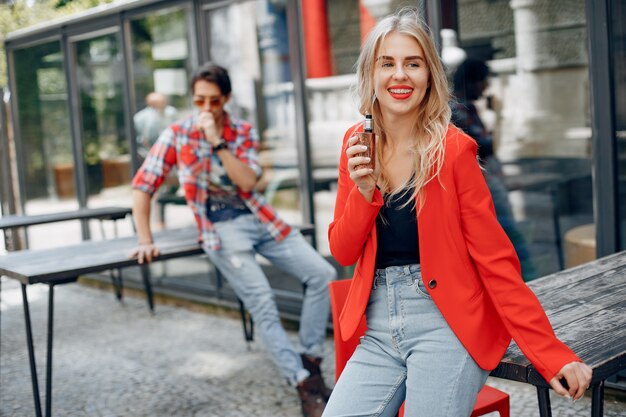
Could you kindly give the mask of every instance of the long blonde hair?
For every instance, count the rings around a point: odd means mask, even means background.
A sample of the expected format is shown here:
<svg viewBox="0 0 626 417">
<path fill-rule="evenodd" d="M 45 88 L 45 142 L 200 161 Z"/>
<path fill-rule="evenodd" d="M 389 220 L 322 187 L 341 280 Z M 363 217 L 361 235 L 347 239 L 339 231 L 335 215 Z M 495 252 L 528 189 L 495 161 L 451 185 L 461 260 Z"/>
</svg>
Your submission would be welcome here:
<svg viewBox="0 0 626 417">
<path fill-rule="evenodd" d="M 423 189 L 426 184 L 438 175 L 442 168 L 444 156 L 444 141 L 450 119 L 451 111 L 449 106 L 450 94 L 445 72 L 428 28 L 414 8 L 404 8 L 395 14 L 387 17 L 378 22 L 369 34 L 363 45 L 356 65 L 357 75 L 357 84 L 356 91 L 359 104 L 359 110 L 362 114 L 369 113 L 373 115 L 374 129 L 380 145 L 376 147 L 378 161 L 382 160 L 381 153 L 386 141 L 385 128 L 379 103 L 374 94 L 374 74 L 376 55 L 383 40 L 391 33 L 398 33 L 413 37 L 422 49 L 429 72 L 429 86 L 421 104 L 414 112 L 414 129 L 412 150 L 416 156 L 413 176 L 394 190 L 389 190 L 389 181 L 381 170 L 382 190 L 393 195 L 414 188 L 412 202 L 417 199 L 419 208 L 423 206 L 425 196 Z"/>
</svg>

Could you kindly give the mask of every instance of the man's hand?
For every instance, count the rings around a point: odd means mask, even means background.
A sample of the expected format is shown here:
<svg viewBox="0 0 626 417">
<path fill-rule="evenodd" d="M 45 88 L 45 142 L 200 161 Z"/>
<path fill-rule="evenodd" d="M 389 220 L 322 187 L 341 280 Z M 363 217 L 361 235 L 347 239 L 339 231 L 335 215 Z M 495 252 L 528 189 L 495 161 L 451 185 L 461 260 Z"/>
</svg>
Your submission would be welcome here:
<svg viewBox="0 0 626 417">
<path fill-rule="evenodd" d="M 577 400 L 582 397 L 590 385 L 592 376 L 592 369 L 584 363 L 578 362 L 570 362 L 563 367 L 550 381 L 550 385 L 554 390 L 559 395 Z M 559 381 L 564 378 L 568 386 L 567 390 Z"/>
<path fill-rule="evenodd" d="M 214 117 L 210 112 L 202 111 L 198 116 L 198 125 L 199 129 L 203 131 L 205 136 L 207 140 L 212 146 L 216 146 L 220 140 L 220 135 L 218 134 L 217 127 Z"/>
<path fill-rule="evenodd" d="M 137 259 L 138 264 L 148 263 L 152 262 L 152 259 L 160 254 L 159 248 L 153 243 L 147 243 L 141 244 L 140 242 L 139 246 L 134 249 L 129 257 L 131 259 Z"/>
</svg>

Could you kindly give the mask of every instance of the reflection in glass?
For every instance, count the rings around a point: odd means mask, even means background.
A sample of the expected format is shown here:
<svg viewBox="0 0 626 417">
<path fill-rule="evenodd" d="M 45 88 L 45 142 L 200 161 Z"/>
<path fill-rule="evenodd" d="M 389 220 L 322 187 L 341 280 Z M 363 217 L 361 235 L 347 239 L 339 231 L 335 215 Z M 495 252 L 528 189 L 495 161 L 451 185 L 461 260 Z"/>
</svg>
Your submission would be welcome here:
<svg viewBox="0 0 626 417">
<path fill-rule="evenodd" d="M 494 139 L 495 152 L 503 162 L 504 182 L 508 189 L 508 195 L 519 230 L 524 234 L 535 275 L 542 276 L 583 262 L 595 256 L 595 242 L 591 231 L 594 221 L 592 203 L 591 172 L 591 140 L 584 0 L 537 0 L 530 2 L 492 1 L 458 2 L 459 36 L 461 45 L 471 57 L 488 60 L 491 73 L 485 97 L 475 103 Z M 593 247 L 586 247 L 591 239 Z"/>
<path fill-rule="evenodd" d="M 130 181 L 130 167 L 129 146 L 125 134 L 125 127 L 123 97 L 123 69 L 122 54 L 117 32 L 94 38 L 79 41 L 75 43 L 77 81 L 80 107 L 81 138 L 86 179 L 87 193 L 90 197 L 88 205 L 96 205 L 111 204 L 110 201 L 93 202 L 91 196 L 96 195 L 106 188 L 128 185 Z"/>
<path fill-rule="evenodd" d="M 14 96 L 17 101 L 21 139 L 22 159 L 20 167 L 23 171 L 24 185 L 24 201 L 53 197 L 67 199 L 75 197 L 73 170 L 72 146 L 69 121 L 67 89 L 59 41 L 39 45 L 14 51 L 16 90 Z"/>
<path fill-rule="evenodd" d="M 176 8 L 156 11 L 147 16 L 130 21 L 133 64 L 133 75 L 136 111 L 133 117 L 138 154 L 138 163 L 142 163 L 149 149 L 161 133 L 168 125 L 192 112 L 188 90 L 188 73 L 191 69 L 188 33 L 187 15 L 185 9 Z M 171 182 L 176 183 L 175 176 L 171 175 Z"/>
<path fill-rule="evenodd" d="M 233 87 L 233 92 L 228 104 L 228 111 L 235 116 L 249 122 L 259 130 L 262 131 L 263 121 L 258 120 L 257 109 L 257 92 L 261 76 L 260 59 L 258 45 L 257 31 L 252 29 L 256 28 L 255 14 L 256 6 L 254 1 L 212 10 L 207 14 L 207 26 L 210 33 L 209 54 L 211 61 L 226 68 L 229 72 Z M 229 37 L 222 36 L 223 33 L 229 33 Z"/>
<path fill-rule="evenodd" d="M 189 39 L 189 28 L 186 9 L 177 8 L 156 11 L 147 16 L 130 22 L 133 66 L 133 74 L 135 97 L 135 109 L 140 110 L 146 106 L 145 97 L 152 92 L 157 92 L 166 96 L 170 105 L 183 115 L 192 111 L 188 90 L 188 82 L 187 75 L 191 69 Z"/>
<path fill-rule="evenodd" d="M 193 109 L 190 98 L 188 74 L 193 70 L 191 61 L 189 12 L 187 8 L 176 7 L 154 11 L 148 15 L 130 21 L 134 99 L 135 112 L 133 118 L 138 166 L 142 163 L 147 153 L 162 131 L 172 123 L 192 113 Z M 152 207 L 153 219 L 156 227 L 164 227 L 166 223 L 166 212 L 170 212 L 175 207 L 165 208 L 165 203 L 156 204 L 159 199 L 184 205 L 183 196 L 175 194 L 180 191 L 175 169 L 173 169 L 160 189 Z"/>
<path fill-rule="evenodd" d="M 251 123 L 257 130 L 261 139 L 260 161 L 264 174 L 257 187 L 278 211 L 283 219 L 291 223 L 302 223 L 298 185 L 297 154 L 295 134 L 295 109 L 288 55 L 288 43 L 285 5 L 274 2 L 260 1 L 249 1 L 206 11 L 205 20 L 210 34 L 209 53 L 210 59 L 228 70 L 232 79 L 233 89 L 232 96 L 226 108 L 230 113 Z M 227 32 L 229 37 L 222 36 Z"/>
</svg>

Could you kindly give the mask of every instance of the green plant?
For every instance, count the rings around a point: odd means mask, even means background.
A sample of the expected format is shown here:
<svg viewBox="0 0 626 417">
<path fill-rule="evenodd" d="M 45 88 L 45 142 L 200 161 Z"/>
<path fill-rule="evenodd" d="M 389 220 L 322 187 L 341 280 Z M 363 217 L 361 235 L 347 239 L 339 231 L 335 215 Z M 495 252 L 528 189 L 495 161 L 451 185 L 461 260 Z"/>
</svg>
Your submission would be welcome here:
<svg viewBox="0 0 626 417">
<path fill-rule="evenodd" d="M 99 152 L 99 147 L 97 142 L 93 141 L 85 144 L 84 149 L 84 160 L 87 165 L 95 165 L 99 163 L 101 159 Z"/>
</svg>

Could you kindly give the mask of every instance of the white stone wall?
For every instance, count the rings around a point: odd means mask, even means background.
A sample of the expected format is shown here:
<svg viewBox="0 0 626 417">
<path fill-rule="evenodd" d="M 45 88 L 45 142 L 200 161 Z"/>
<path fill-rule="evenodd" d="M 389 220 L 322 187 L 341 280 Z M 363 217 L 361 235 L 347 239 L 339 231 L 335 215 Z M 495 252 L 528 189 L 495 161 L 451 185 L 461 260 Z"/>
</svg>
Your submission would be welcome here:
<svg viewBox="0 0 626 417">
<path fill-rule="evenodd" d="M 490 44 L 495 50 L 493 60 L 489 62 L 492 72 L 488 94 L 494 97 L 496 116 L 495 136 L 498 143 L 498 155 L 504 159 L 514 159 L 519 157 L 542 156 L 588 157 L 591 153 L 589 91 L 584 0 L 459 0 L 459 21 L 461 45 Z M 514 49 L 507 48 L 511 36 L 514 41 Z"/>
</svg>

